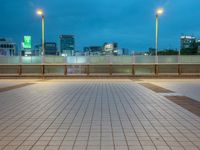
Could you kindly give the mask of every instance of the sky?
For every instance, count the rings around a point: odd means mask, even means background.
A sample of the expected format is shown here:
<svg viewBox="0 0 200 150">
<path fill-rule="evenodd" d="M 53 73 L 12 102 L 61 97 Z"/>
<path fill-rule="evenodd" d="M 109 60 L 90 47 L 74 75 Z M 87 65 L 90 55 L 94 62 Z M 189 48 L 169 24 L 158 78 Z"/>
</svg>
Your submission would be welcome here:
<svg viewBox="0 0 200 150">
<path fill-rule="evenodd" d="M 59 35 L 64 34 L 70 34 L 75 35 L 76 45 L 76 50 L 81 50 L 86 46 L 103 45 L 104 42 L 117 42 L 121 48 L 125 48 L 136 51 L 144 51 L 151 47 L 155 47 L 155 9 L 162 6 L 165 10 L 163 15 L 159 17 L 159 49 L 171 48 L 175 48 L 179 49 L 180 45 L 180 41 L 179 39 L 181 35 L 193 35 L 199 37 L 200 35 L 200 8 L 199 10 L 200 0 L 0 0 L 1 7 L 0 12 L 0 37 L 5 37 L 10 38 L 20 46 L 22 40 L 24 35 L 31 35 L 33 46 L 40 43 L 41 39 L 41 18 L 35 14 L 38 8 L 43 8 L 45 15 L 45 42 L 57 42 L 59 47 Z"/>
</svg>

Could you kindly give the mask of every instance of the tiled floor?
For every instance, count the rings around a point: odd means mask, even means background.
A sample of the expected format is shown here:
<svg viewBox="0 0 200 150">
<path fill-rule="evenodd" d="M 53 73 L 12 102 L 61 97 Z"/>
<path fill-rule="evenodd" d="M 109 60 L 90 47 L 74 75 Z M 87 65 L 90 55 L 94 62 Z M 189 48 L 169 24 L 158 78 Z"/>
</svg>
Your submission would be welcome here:
<svg viewBox="0 0 200 150">
<path fill-rule="evenodd" d="M 199 78 L 197 79 L 157 79 L 159 80 L 147 79 L 143 80 L 143 82 L 147 82 L 164 88 L 169 89 L 175 92 L 182 94 L 183 96 L 187 96 L 200 102 L 200 80 Z"/>
<path fill-rule="evenodd" d="M 52 150 L 56 149 L 69 150 L 143 150 L 169 150 L 196 150 L 200 149 L 200 118 L 192 113 L 169 100 L 160 94 L 154 92 L 131 80 L 126 79 L 118 80 L 86 79 L 88 80 L 64 80 L 41 82 L 36 82 L 36 84 L 3 92 L 0 93 L 0 149 L 8 150 L 26 150 L 30 149 L 37 150 Z"/>
</svg>

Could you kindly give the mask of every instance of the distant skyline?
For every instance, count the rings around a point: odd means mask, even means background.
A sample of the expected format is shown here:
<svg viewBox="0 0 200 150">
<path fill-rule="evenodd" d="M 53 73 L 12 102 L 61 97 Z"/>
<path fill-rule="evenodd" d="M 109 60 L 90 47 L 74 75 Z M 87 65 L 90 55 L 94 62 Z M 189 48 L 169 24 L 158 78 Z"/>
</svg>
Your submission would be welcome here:
<svg viewBox="0 0 200 150">
<path fill-rule="evenodd" d="M 180 41 L 179 39 L 181 35 L 193 35 L 199 37 L 200 33 L 200 22 L 199 18 L 200 14 L 200 0 L 183 0 L 179 1 L 163 0 L 144 1 L 138 0 L 125 0 L 121 1 L 111 0 L 68 0 L 70 1 L 62 0 L 57 1 L 45 0 L 19 0 L 15 1 L 1 0 L 0 19 L 1 17 L 0 28 L 0 37 L 12 38 L 17 43 L 19 47 L 24 35 L 32 35 L 33 46 L 40 43 L 41 39 L 41 18 L 36 15 L 36 10 L 39 8 L 43 9 L 45 14 L 45 40 L 48 42 L 56 42 L 59 46 L 59 35 L 64 34 L 70 34 L 75 35 L 76 45 L 76 50 L 82 50 L 84 46 L 101 45 L 105 42 L 118 42 L 120 48 L 126 48 L 130 50 L 146 50 L 151 47 L 155 47 L 155 9 L 162 6 L 165 10 L 163 15 L 159 17 L 159 49 L 169 48 L 180 49 Z"/>
</svg>

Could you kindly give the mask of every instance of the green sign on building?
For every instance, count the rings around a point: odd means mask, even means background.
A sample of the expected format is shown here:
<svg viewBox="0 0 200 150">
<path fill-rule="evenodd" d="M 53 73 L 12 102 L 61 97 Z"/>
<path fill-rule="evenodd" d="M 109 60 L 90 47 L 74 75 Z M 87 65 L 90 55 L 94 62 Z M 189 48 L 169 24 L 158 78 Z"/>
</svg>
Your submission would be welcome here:
<svg viewBox="0 0 200 150">
<path fill-rule="evenodd" d="M 31 43 L 31 36 L 24 36 L 24 45 L 23 43 L 24 49 L 31 49 L 32 48 Z"/>
</svg>

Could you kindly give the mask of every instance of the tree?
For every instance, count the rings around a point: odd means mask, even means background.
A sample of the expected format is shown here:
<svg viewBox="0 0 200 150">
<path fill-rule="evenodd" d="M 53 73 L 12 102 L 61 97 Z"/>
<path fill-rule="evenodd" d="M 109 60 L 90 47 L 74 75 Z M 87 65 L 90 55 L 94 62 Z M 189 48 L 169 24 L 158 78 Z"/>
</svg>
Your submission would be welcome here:
<svg viewBox="0 0 200 150">
<path fill-rule="evenodd" d="M 159 55 L 177 55 L 180 53 L 176 50 L 170 49 L 164 49 L 166 50 L 161 50 L 156 53 Z M 149 48 L 148 54 L 151 55 L 155 55 L 155 50 L 156 52 L 155 48 Z"/>
<path fill-rule="evenodd" d="M 181 55 L 198 55 L 198 47 L 192 47 L 194 48 L 190 48 L 182 49 L 181 51 Z"/>
<path fill-rule="evenodd" d="M 179 53 L 177 50 L 169 49 L 165 50 L 158 51 L 158 55 L 178 55 Z"/>
</svg>

